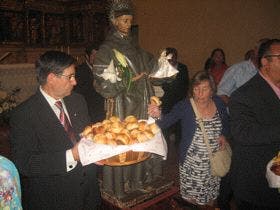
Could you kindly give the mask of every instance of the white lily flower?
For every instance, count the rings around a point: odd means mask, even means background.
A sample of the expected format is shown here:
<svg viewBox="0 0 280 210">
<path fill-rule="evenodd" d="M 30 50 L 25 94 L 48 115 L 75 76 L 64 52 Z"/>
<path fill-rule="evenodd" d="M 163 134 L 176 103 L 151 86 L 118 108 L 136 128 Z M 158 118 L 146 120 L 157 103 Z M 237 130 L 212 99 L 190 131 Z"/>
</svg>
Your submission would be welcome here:
<svg viewBox="0 0 280 210">
<path fill-rule="evenodd" d="M 127 67 L 128 66 L 125 56 L 117 50 L 115 49 L 113 49 L 115 55 L 120 64 L 124 67 Z"/>
<path fill-rule="evenodd" d="M 118 77 L 116 72 L 113 60 L 111 60 L 110 63 L 107 68 L 105 68 L 102 74 L 98 75 L 99 76 L 103 78 L 104 80 L 108 80 L 112 83 L 116 83 L 117 81 L 121 81 L 121 78 Z"/>
</svg>

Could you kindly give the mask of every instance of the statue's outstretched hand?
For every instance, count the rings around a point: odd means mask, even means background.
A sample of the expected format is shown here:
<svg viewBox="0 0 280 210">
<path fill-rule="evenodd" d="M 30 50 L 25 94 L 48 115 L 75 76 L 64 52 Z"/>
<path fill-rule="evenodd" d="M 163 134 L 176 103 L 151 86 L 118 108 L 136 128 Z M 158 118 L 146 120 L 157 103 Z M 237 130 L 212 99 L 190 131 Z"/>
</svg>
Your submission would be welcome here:
<svg viewBox="0 0 280 210">
<path fill-rule="evenodd" d="M 144 72 L 140 73 L 142 74 L 137 75 L 131 79 L 133 80 L 131 81 L 136 81 L 140 79 L 147 74 Z"/>
</svg>

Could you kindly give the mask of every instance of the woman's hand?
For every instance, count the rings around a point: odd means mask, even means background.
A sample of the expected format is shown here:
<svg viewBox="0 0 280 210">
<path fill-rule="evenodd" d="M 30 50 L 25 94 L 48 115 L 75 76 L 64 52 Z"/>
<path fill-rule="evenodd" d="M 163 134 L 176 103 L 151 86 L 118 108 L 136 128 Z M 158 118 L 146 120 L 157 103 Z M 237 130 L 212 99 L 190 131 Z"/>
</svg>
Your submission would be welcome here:
<svg viewBox="0 0 280 210">
<path fill-rule="evenodd" d="M 148 107 L 148 112 L 149 116 L 153 117 L 154 118 L 160 118 L 161 112 L 161 108 L 160 110 L 159 106 L 153 104 L 149 104 Z"/>
<path fill-rule="evenodd" d="M 225 136 L 221 135 L 218 139 L 218 140 L 220 147 L 221 150 L 225 149 L 225 145 L 227 142 Z"/>
</svg>

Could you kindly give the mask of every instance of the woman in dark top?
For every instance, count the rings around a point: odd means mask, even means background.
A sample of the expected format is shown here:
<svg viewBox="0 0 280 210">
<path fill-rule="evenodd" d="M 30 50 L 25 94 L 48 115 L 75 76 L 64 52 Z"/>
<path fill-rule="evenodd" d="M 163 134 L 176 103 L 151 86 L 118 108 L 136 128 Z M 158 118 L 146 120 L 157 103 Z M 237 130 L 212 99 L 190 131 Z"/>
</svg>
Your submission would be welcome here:
<svg viewBox="0 0 280 210">
<path fill-rule="evenodd" d="M 181 120 L 182 136 L 179 147 L 180 151 L 180 163 L 179 167 L 180 183 L 180 190 L 182 198 L 192 203 L 200 205 L 212 205 L 218 195 L 220 183 L 220 177 L 211 176 L 209 155 L 198 121 L 196 118 L 189 98 L 185 98 L 176 104 L 169 113 L 161 116 L 161 111 L 155 105 L 149 105 L 149 114 L 154 117 L 160 117 L 162 118 L 156 121 L 158 125 L 161 129 L 167 128 L 179 120 Z M 228 117 L 226 108 L 221 99 L 214 95 L 215 93 L 215 84 L 211 76 L 205 72 L 201 71 L 194 75 L 193 79 L 192 79 L 189 93 L 191 98 L 193 98 L 201 117 L 202 117 L 204 126 L 209 139 L 209 143 L 213 153 L 215 152 L 225 145 L 226 137 L 229 131 L 228 126 Z"/>
</svg>

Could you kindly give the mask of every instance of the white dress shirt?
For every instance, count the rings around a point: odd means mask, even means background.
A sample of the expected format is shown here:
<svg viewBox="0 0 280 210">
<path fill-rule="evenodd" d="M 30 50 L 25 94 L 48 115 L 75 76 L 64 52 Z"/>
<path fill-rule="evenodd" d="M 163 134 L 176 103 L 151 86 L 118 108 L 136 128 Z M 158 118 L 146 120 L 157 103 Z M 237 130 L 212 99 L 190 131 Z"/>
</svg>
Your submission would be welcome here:
<svg viewBox="0 0 280 210">
<path fill-rule="evenodd" d="M 56 115 L 59 121 L 60 109 L 55 105 L 55 103 L 57 100 L 47 94 L 40 86 L 40 91 L 45 98 Z M 77 164 L 77 161 L 75 161 L 72 153 L 71 149 L 70 149 L 66 151 L 66 171 L 68 172 L 75 168 Z M 64 111 L 68 118 L 71 125 L 71 122 L 68 114 L 67 109 L 64 103 L 63 99 L 61 99 L 62 104 Z"/>
</svg>

